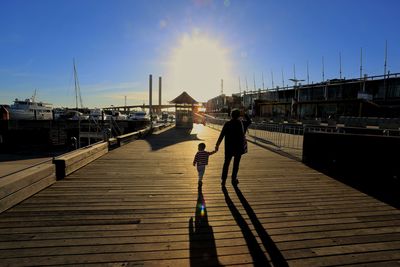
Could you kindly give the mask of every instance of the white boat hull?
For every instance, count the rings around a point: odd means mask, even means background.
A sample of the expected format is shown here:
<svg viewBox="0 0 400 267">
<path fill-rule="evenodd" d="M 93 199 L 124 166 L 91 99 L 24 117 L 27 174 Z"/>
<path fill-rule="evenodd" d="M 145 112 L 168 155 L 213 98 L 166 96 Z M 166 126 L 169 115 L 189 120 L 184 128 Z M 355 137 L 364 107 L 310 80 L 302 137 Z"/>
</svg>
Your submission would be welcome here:
<svg viewBox="0 0 400 267">
<path fill-rule="evenodd" d="M 36 110 L 36 111 L 23 110 L 19 110 L 9 109 L 9 119 L 12 120 L 51 120 L 53 119 L 53 115 L 52 112 L 40 111 Z"/>
</svg>

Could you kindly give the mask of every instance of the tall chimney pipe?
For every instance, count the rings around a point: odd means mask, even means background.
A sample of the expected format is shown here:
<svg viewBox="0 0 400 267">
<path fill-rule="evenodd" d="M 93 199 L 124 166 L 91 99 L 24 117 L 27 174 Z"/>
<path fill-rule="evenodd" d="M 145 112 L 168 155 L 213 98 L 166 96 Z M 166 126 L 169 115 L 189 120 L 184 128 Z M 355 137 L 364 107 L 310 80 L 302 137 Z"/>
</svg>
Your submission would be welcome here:
<svg viewBox="0 0 400 267">
<path fill-rule="evenodd" d="M 149 78 L 149 113 L 151 117 L 152 114 L 152 76 L 150 73 Z"/>
<path fill-rule="evenodd" d="M 162 78 L 160 75 L 159 80 L 159 107 L 161 111 L 161 107 L 162 101 L 161 102 L 162 96 Z"/>
</svg>

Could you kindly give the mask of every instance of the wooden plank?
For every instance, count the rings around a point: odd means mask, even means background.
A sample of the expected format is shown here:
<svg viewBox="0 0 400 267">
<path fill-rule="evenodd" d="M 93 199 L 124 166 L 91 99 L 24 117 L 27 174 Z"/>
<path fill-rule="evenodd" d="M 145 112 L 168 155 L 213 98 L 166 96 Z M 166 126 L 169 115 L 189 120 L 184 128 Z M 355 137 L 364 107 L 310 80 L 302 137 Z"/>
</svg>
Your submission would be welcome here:
<svg viewBox="0 0 400 267">
<path fill-rule="evenodd" d="M 12 207 L 17 204 L 29 197 L 49 186 L 54 183 L 55 183 L 56 179 L 54 174 L 52 174 L 21 189 L 12 194 L 5 197 L 0 200 L 0 213 L 1 213 Z"/>
<path fill-rule="evenodd" d="M 33 167 L 13 174 L 0 179 L 0 199 L 1 199 L 25 187 L 30 185 L 35 182 L 43 178 L 55 173 L 55 169 L 53 164 L 49 163 L 44 163 Z"/>
<path fill-rule="evenodd" d="M 3 265 L 90 265 L 99 266 L 108 265 L 187 266 L 191 265 L 206 266 L 224 265 L 229 266 L 262 265 L 281 266 L 279 256 L 291 266 L 355 265 L 395 264 L 399 261 L 397 255 L 400 250 L 400 211 L 365 194 L 343 184 L 302 164 L 249 143 L 249 153 L 243 156 L 239 173 L 239 192 L 228 183 L 225 195 L 220 189 L 220 176 L 224 157 L 223 151 L 211 156 L 205 175 L 203 187 L 199 195 L 196 170 L 191 164 L 199 142 L 205 142 L 208 149 L 212 150 L 219 132 L 199 126 L 190 135 L 174 129 L 161 131 L 145 140 L 137 140 L 120 148 L 113 150 L 27 200 L 0 215 L 0 257 Z M 201 194 L 203 198 L 204 215 L 199 212 Z"/>
</svg>

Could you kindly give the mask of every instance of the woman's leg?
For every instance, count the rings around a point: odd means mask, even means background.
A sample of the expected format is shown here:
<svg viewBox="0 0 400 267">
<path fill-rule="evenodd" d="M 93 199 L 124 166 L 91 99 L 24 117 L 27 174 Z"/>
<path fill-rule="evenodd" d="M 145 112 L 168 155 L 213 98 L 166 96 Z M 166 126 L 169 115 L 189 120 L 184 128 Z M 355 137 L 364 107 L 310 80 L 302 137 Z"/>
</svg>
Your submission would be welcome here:
<svg viewBox="0 0 400 267">
<path fill-rule="evenodd" d="M 241 155 L 235 155 L 234 158 L 232 174 L 232 181 L 238 180 L 237 179 L 237 175 L 239 168 L 240 161 L 241 159 Z"/>
<path fill-rule="evenodd" d="M 224 185 L 227 178 L 227 176 L 229 168 L 230 162 L 232 158 L 232 155 L 226 154 L 225 153 L 225 158 L 222 172 L 221 179 L 221 184 Z"/>
</svg>

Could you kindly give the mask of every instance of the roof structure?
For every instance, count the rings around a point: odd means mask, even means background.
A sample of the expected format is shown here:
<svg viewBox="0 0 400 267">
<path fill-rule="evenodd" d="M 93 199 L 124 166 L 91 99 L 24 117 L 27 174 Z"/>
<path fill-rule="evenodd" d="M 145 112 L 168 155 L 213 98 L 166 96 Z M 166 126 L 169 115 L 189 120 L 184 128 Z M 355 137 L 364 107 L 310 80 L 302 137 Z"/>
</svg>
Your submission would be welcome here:
<svg viewBox="0 0 400 267">
<path fill-rule="evenodd" d="M 194 99 L 186 92 L 185 91 L 177 97 L 171 101 L 170 102 L 170 103 L 179 104 L 198 104 L 198 102 Z"/>
</svg>

